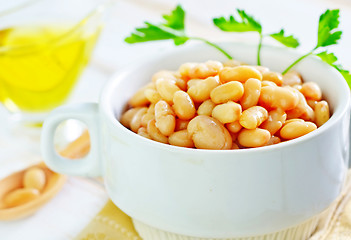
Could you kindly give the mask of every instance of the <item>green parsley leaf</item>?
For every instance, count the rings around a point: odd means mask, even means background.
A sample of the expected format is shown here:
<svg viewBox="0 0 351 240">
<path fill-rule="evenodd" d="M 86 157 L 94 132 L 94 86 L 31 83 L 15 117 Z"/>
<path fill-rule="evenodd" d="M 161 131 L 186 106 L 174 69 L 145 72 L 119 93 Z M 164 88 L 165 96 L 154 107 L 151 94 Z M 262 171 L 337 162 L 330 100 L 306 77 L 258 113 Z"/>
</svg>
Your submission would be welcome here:
<svg viewBox="0 0 351 240">
<path fill-rule="evenodd" d="M 138 28 L 137 28 L 135 33 L 133 33 L 128 37 L 124 40 L 128 43 L 135 43 L 151 41 L 159 40 L 172 39 L 176 38 L 177 36 L 171 33 L 160 28 L 160 27 L 147 22 L 145 22 L 146 27 Z"/>
<path fill-rule="evenodd" d="M 283 29 L 281 29 L 280 32 L 276 33 L 270 34 L 270 36 L 284 45 L 288 47 L 295 48 L 299 46 L 299 41 L 291 35 L 287 36 L 284 35 L 285 33 Z"/>
<path fill-rule="evenodd" d="M 329 53 L 326 51 L 322 52 L 321 52 L 317 54 L 315 54 L 323 60 L 323 61 L 331 65 L 332 65 L 338 60 L 336 56 L 335 57 L 334 53 Z"/>
<path fill-rule="evenodd" d="M 350 88 L 351 88 L 351 76 L 350 71 L 347 70 L 342 67 L 341 65 L 337 64 L 336 63 L 338 59 L 335 55 L 334 53 L 329 53 L 326 51 L 325 51 L 317 54 L 316 55 L 322 59 L 322 60 L 338 70 L 343 76 L 347 82 Z"/>
<path fill-rule="evenodd" d="M 328 9 L 322 14 L 319 19 L 318 34 L 318 40 L 316 46 L 309 52 L 296 60 L 282 72 L 284 74 L 289 71 L 289 70 L 303 59 L 308 56 L 315 53 L 318 48 L 323 47 L 329 46 L 335 44 L 337 44 L 342 35 L 342 31 L 338 31 L 339 21 L 339 9 L 330 10 Z M 324 61 L 334 67 L 341 72 L 347 81 L 351 89 L 351 82 L 350 75 L 349 71 L 342 69 L 341 65 L 336 65 L 337 57 L 333 53 L 329 53 L 325 52 L 321 52 L 315 55 L 317 55 Z"/>
<path fill-rule="evenodd" d="M 157 25 L 148 22 L 144 22 L 145 26 L 140 28 L 136 28 L 135 32 L 133 32 L 130 36 L 125 38 L 125 42 L 132 44 L 133 43 L 138 43 L 152 41 L 173 39 L 175 45 L 181 45 L 185 43 L 190 38 L 185 35 L 184 30 L 184 23 L 185 13 L 179 4 L 171 13 L 170 15 L 163 15 L 165 22 Z"/>
<path fill-rule="evenodd" d="M 326 12 L 321 15 L 319 19 L 318 36 L 318 42 L 316 48 L 321 47 L 329 46 L 330 45 L 337 44 L 337 41 L 341 38 L 342 32 L 343 31 L 336 31 L 339 25 L 339 9 L 329 10 L 329 8 Z"/>
<path fill-rule="evenodd" d="M 261 33 L 262 31 L 262 27 L 260 23 L 251 16 L 247 14 L 244 10 L 241 10 L 237 9 L 237 12 L 241 19 L 241 21 L 236 20 L 234 16 L 232 14 L 227 20 L 223 17 L 215 18 L 213 19 L 213 23 L 219 28 L 224 31 L 233 32 L 244 32 L 255 31 Z"/>
<path fill-rule="evenodd" d="M 181 45 L 187 42 L 190 38 L 189 38 L 185 36 L 183 37 L 179 37 L 172 39 L 174 40 L 174 44 L 177 46 Z"/>
<path fill-rule="evenodd" d="M 151 41 L 166 40 L 173 40 L 175 45 L 181 45 L 185 43 L 189 40 L 195 40 L 204 42 L 210 46 L 215 48 L 225 55 L 229 59 L 233 59 L 226 51 L 216 44 L 207 40 L 203 38 L 197 37 L 191 37 L 185 34 L 185 12 L 180 5 L 176 5 L 178 6 L 169 14 L 164 14 L 162 17 L 164 21 L 158 24 L 153 24 L 148 22 L 144 22 L 145 26 L 138 28 L 129 36 L 124 39 L 124 41 L 131 44 L 135 43 L 139 43 Z M 254 21 L 247 16 L 248 20 L 246 21 Z"/>
<path fill-rule="evenodd" d="M 184 25 L 185 13 L 181 6 L 180 5 L 176 5 L 178 6 L 172 11 L 170 15 L 163 15 L 163 17 L 166 21 L 165 26 L 177 30 L 184 30 Z"/>
</svg>

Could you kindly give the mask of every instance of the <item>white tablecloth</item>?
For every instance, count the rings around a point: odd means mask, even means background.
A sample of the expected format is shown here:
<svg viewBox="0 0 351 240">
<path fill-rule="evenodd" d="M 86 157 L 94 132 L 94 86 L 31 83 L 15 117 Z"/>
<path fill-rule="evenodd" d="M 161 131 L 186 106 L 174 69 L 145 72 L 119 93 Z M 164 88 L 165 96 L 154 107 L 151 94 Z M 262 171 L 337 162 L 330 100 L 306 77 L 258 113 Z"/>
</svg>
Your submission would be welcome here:
<svg viewBox="0 0 351 240">
<path fill-rule="evenodd" d="M 159 22 L 161 14 L 169 12 L 179 2 L 187 12 L 186 21 L 187 32 L 193 36 L 206 37 L 214 41 L 244 40 L 254 42 L 258 40 L 257 36 L 252 33 L 237 34 L 221 32 L 212 25 L 211 18 L 219 16 L 227 16 L 233 13 L 236 8 L 240 8 L 255 16 L 262 23 L 264 32 L 268 33 L 279 30 L 283 25 L 288 33 L 292 33 L 300 39 L 301 44 L 300 51 L 306 51 L 312 48 L 316 42 L 318 17 L 327 8 L 341 8 L 341 27 L 344 31 L 343 38 L 338 46 L 330 48 L 339 58 L 341 63 L 346 67 L 351 68 L 351 0 L 296 0 L 292 1 L 272 0 L 261 1 L 257 0 L 239 0 L 235 1 L 223 0 L 212 1 L 208 0 L 177 1 L 169 0 L 118 0 L 110 10 L 110 14 L 103 33 L 99 41 L 91 63 L 84 73 L 72 97 L 69 102 L 97 101 L 101 88 L 114 72 L 129 64 L 151 57 L 162 51 L 175 48 L 171 41 L 130 45 L 122 41 L 136 26 L 141 26 L 144 20 Z M 9 240 L 27 239 L 46 240 L 59 240 L 72 239 L 90 220 L 100 209 L 108 198 L 101 184 L 89 179 L 70 177 L 63 189 L 56 197 L 33 216 L 22 220 L 9 222 L 0 222 L 0 239 Z M 5 176 L 41 160 L 39 146 L 39 133 L 32 133 L 27 136 L 19 129 L 11 129 L 6 110 L 0 107 L 0 179 Z"/>
</svg>

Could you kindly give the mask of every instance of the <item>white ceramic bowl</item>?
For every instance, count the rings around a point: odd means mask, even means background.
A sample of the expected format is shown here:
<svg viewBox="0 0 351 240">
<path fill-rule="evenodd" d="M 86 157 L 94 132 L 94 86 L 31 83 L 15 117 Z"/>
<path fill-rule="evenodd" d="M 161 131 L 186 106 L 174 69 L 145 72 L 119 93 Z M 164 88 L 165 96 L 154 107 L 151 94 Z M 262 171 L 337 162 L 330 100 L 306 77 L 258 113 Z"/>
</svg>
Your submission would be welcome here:
<svg viewBox="0 0 351 240">
<path fill-rule="evenodd" d="M 214 60 L 225 60 L 219 52 L 205 45 L 200 44 L 195 46 L 180 48 L 147 61 L 117 74 L 107 85 L 102 92 L 100 102 L 63 107 L 54 111 L 44 123 L 42 139 L 42 150 L 45 161 L 53 170 L 63 173 L 90 176 L 102 175 L 111 198 L 118 207 L 135 219 L 146 224 L 163 230 L 190 236 L 221 238 L 262 235 L 295 226 L 324 211 L 338 196 L 343 186 L 349 157 L 350 91 L 343 77 L 335 70 L 315 57 L 309 57 L 298 64 L 296 68 L 306 81 L 316 81 L 322 89 L 324 96 L 330 104 L 333 114 L 328 122 L 316 130 L 300 138 L 272 146 L 241 150 L 205 150 L 181 148 L 152 141 L 139 136 L 122 126 L 118 121 L 127 101 L 136 90 L 150 81 L 152 74 L 161 69 L 176 70 L 183 62 Z M 61 121 L 68 118 L 75 118 L 86 122 L 91 132 L 92 146 L 90 154 L 84 159 L 72 162 L 61 158 L 52 149 L 54 130 Z M 281 71 L 300 55 L 296 52 L 274 47 L 263 47 L 262 52 L 262 64 L 276 71 Z M 239 60 L 252 64 L 256 62 L 256 46 L 237 43 L 224 43 L 220 45 Z"/>
</svg>

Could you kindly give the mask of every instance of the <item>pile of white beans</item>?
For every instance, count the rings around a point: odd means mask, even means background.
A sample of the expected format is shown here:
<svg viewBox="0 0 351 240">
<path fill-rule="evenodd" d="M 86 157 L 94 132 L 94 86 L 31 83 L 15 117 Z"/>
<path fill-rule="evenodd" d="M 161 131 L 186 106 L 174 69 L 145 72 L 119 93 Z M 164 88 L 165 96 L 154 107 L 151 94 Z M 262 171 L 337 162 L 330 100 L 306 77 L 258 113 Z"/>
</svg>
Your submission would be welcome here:
<svg viewBox="0 0 351 240">
<path fill-rule="evenodd" d="M 217 61 L 208 61 L 204 63 L 186 63 L 180 66 L 178 71 L 160 71 L 153 75 L 152 82 L 136 92 L 129 101 L 127 111 L 123 113 L 120 121 L 125 127 L 142 136 L 163 143 L 183 147 L 203 149 L 237 149 L 259 147 L 275 144 L 300 137 L 316 129 L 322 125 L 329 119 L 330 115 L 328 103 L 322 99 L 322 93 L 320 87 L 314 82 L 303 83 L 301 76 L 297 72 L 291 71 L 284 75 L 270 70 L 266 67 L 245 65 L 235 60 L 231 60 L 223 64 Z"/>
</svg>

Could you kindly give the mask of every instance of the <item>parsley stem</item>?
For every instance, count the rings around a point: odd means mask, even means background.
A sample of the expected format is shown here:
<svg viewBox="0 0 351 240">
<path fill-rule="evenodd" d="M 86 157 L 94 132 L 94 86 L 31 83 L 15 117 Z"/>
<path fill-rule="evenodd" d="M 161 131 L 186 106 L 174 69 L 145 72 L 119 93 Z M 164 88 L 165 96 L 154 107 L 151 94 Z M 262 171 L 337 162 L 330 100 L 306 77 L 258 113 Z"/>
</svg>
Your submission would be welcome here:
<svg viewBox="0 0 351 240">
<path fill-rule="evenodd" d="M 263 39 L 263 35 L 264 34 L 260 33 L 259 44 L 258 43 L 257 58 L 257 65 L 261 66 L 259 65 L 261 65 L 260 55 L 262 44 Z"/>
<path fill-rule="evenodd" d="M 313 49 L 313 50 L 302 56 L 296 60 L 288 67 L 282 72 L 283 75 L 287 73 L 290 69 L 302 60 L 308 56 L 313 54 L 313 53 L 315 49 Z"/>
<path fill-rule="evenodd" d="M 215 48 L 225 55 L 225 56 L 230 60 L 234 58 L 230 55 L 223 49 L 216 44 L 209 41 L 205 39 L 198 37 L 189 37 L 189 39 L 198 40 L 203 42 Z"/>
</svg>

